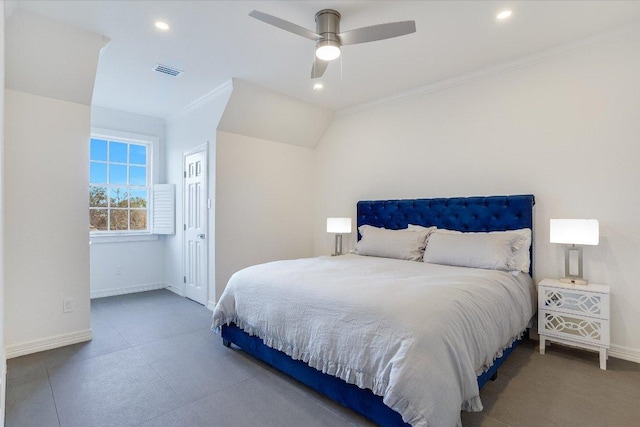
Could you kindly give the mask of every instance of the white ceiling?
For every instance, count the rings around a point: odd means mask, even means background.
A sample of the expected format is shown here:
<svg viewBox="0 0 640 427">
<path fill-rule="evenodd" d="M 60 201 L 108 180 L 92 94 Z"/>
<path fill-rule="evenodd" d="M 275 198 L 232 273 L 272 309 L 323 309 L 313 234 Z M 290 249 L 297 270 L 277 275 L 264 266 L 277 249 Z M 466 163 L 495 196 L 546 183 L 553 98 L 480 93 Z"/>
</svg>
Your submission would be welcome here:
<svg viewBox="0 0 640 427">
<path fill-rule="evenodd" d="M 317 105 L 339 110 L 524 56 L 619 27 L 640 22 L 640 1 L 267 1 L 21 1 L 16 6 L 109 37 L 111 42 L 100 57 L 93 98 L 93 105 L 155 117 L 167 118 L 233 77 L 247 81 Z M 334 8 L 342 14 L 341 29 L 346 30 L 392 21 L 416 20 L 417 32 L 408 36 L 372 43 L 343 47 L 342 82 L 339 62 L 331 64 L 323 79 L 325 88 L 322 92 L 313 91 L 309 75 L 314 53 L 314 42 L 260 22 L 247 15 L 254 8 L 311 29 L 315 28 L 314 13 L 323 8 Z M 156 62 L 186 71 L 180 78 L 173 78 L 151 71 Z M 495 15 L 503 9 L 511 9 L 514 15 L 506 22 L 496 22 Z M 160 32 L 153 25 L 158 18 L 171 24 L 170 32 Z"/>
</svg>

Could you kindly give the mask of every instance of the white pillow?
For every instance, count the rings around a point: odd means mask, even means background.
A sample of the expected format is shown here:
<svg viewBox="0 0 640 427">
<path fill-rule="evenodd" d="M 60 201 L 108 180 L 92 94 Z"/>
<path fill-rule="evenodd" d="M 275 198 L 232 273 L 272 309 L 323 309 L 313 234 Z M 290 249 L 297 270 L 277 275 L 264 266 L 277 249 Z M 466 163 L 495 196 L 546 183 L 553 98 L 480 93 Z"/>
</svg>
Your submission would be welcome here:
<svg viewBox="0 0 640 427">
<path fill-rule="evenodd" d="M 520 271 L 528 273 L 530 268 L 531 263 L 530 252 L 532 240 L 532 236 L 531 229 L 527 228 L 522 229 L 502 231 L 496 231 L 485 233 L 480 232 L 478 233 L 463 233 L 466 234 L 517 234 L 519 237 L 513 241 L 512 247 L 513 255 L 513 271 Z M 444 234 L 463 234 L 460 231 L 444 229 L 438 229 L 433 232 Z"/>
<path fill-rule="evenodd" d="M 530 268 L 531 262 L 530 253 L 532 238 L 531 229 L 527 228 L 522 229 L 505 231 L 504 233 L 514 233 L 519 235 L 519 238 L 515 240 L 512 246 L 514 261 L 514 270 L 518 270 L 523 272 L 528 273 Z M 496 234 L 502 232 L 491 232 Z"/>
<path fill-rule="evenodd" d="M 424 254 L 424 262 L 464 267 L 510 271 L 516 270 L 512 247 L 514 243 L 520 236 L 515 233 L 460 233 L 442 232 L 438 230 L 430 235 Z"/>
<path fill-rule="evenodd" d="M 426 227 L 424 226 L 412 224 L 408 224 L 407 230 L 412 231 L 426 230 L 429 234 L 437 229 L 437 227 L 435 226 Z"/>
<path fill-rule="evenodd" d="M 373 256 L 417 261 L 421 260 L 426 244 L 426 238 L 430 231 L 424 230 L 411 231 L 407 229 L 397 230 L 390 230 L 383 228 L 379 228 L 368 225 L 362 225 L 358 229 L 362 237 L 356 246 L 356 253 L 360 255 Z"/>
</svg>

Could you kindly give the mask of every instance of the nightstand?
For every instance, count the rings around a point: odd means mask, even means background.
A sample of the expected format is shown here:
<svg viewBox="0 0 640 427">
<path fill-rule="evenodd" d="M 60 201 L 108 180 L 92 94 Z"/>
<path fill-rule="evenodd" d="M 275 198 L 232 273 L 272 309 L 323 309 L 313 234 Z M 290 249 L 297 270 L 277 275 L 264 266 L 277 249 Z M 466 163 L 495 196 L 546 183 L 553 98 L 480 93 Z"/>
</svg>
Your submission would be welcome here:
<svg viewBox="0 0 640 427">
<path fill-rule="evenodd" d="M 610 321 L 609 286 L 596 284 L 578 285 L 563 283 L 558 280 L 550 279 L 543 279 L 538 286 L 538 332 L 540 336 L 540 353 L 545 354 L 545 341 L 550 341 L 591 350 L 598 351 L 600 355 L 600 368 L 606 370 L 607 351 L 610 343 Z"/>
</svg>

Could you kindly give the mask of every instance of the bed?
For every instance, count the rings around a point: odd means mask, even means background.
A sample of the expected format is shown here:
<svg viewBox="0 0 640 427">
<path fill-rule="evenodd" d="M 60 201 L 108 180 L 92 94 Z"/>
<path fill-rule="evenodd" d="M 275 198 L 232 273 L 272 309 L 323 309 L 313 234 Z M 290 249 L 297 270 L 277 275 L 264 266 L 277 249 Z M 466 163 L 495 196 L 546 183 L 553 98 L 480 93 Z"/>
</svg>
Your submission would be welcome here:
<svg viewBox="0 0 640 427">
<path fill-rule="evenodd" d="M 459 424 L 460 409 L 475 411 L 482 409 L 477 389 L 496 376 L 497 370 L 518 343 L 534 311 L 535 299 L 531 276 L 533 250 L 528 250 L 527 272 L 522 273 L 491 270 L 355 255 L 274 262 L 244 269 L 232 277 L 214 312 L 214 327 L 220 328 L 225 345 L 233 344 L 382 426 L 449 426 Z M 464 236 L 533 228 L 534 197 L 529 195 L 462 198 L 364 201 L 357 204 L 357 225 L 399 230 L 415 225 L 463 232 Z M 494 234 L 513 236 L 511 232 Z M 441 237 L 454 240 L 461 237 Z"/>
</svg>

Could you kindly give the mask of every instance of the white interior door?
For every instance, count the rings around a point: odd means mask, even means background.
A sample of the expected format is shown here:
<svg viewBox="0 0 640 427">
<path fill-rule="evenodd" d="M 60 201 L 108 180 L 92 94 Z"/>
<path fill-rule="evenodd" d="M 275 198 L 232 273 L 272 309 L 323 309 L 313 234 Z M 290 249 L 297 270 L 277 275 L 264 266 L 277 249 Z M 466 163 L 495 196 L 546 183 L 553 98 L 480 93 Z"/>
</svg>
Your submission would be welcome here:
<svg viewBox="0 0 640 427">
<path fill-rule="evenodd" d="M 184 232 L 184 273 L 185 293 L 186 297 L 206 306 L 207 294 L 207 272 L 208 268 L 207 247 L 208 236 L 207 223 L 207 155 L 206 146 L 196 150 L 184 154 L 184 186 L 183 190 L 184 222 L 183 228 Z"/>
</svg>

